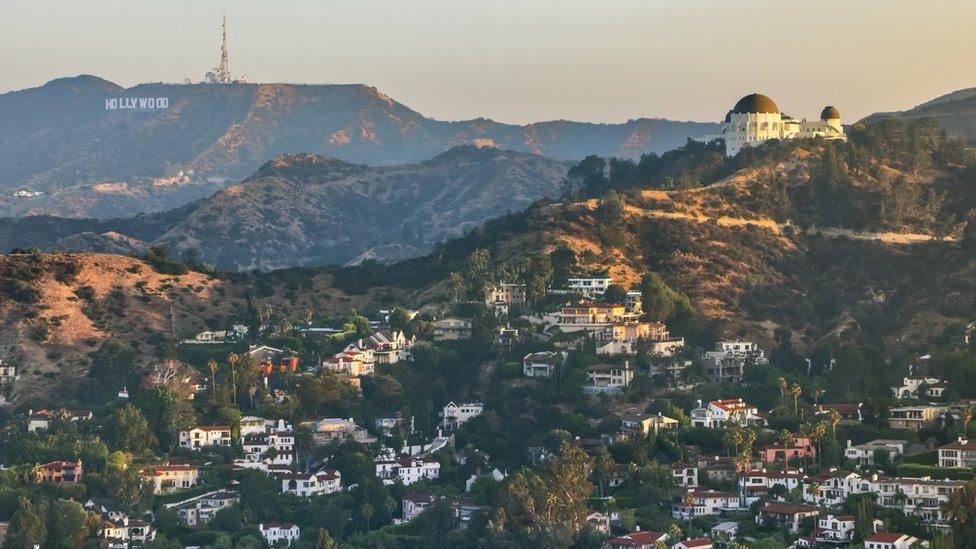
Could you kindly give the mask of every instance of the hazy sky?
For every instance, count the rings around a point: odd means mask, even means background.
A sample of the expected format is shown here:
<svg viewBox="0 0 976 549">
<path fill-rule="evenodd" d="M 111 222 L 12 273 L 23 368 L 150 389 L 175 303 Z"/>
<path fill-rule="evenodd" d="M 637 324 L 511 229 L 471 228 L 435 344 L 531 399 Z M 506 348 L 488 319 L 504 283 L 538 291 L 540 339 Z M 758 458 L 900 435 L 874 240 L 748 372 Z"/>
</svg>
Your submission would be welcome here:
<svg viewBox="0 0 976 549">
<path fill-rule="evenodd" d="M 197 80 L 218 61 L 219 17 L 228 13 L 231 72 L 257 82 L 367 83 L 426 115 L 441 119 L 487 117 L 511 123 L 558 119 L 614 122 L 643 116 L 718 121 L 741 95 L 757 90 L 772 96 L 783 110 L 795 116 L 816 117 L 824 104 L 834 104 L 848 121 L 876 111 L 902 109 L 956 89 L 976 86 L 976 0 L 380 0 L 1 0 L 0 5 L 0 92 L 35 86 L 59 76 L 91 73 L 127 86 L 142 82 Z"/>
</svg>

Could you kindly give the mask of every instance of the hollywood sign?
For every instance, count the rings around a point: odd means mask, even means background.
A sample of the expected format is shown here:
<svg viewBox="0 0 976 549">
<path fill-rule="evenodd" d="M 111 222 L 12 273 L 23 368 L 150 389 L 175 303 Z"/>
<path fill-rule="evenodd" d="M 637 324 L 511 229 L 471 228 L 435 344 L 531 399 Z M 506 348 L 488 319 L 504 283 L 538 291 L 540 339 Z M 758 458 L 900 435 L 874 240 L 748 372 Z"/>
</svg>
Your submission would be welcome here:
<svg viewBox="0 0 976 549">
<path fill-rule="evenodd" d="M 105 110 L 156 110 L 167 109 L 169 104 L 169 99 L 166 97 L 122 97 L 118 98 L 105 99 Z"/>
</svg>

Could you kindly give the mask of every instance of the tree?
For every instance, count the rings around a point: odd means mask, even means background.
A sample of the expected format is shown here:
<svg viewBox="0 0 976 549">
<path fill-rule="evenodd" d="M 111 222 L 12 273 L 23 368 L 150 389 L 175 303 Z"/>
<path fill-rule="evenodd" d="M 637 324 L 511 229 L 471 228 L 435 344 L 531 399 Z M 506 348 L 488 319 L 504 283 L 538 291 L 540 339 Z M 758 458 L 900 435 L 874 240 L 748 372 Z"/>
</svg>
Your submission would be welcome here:
<svg viewBox="0 0 976 549">
<path fill-rule="evenodd" d="M 47 529 L 45 523 L 44 505 L 35 505 L 27 497 L 20 498 L 19 508 L 13 515 L 9 524 L 4 543 L 4 549 L 32 549 L 36 546 L 44 544 L 47 534 Z"/>
<path fill-rule="evenodd" d="M 793 398 L 794 410 L 794 414 L 798 414 L 798 400 L 802 393 L 802 389 L 798 384 L 794 383 L 790 389 L 790 394 Z"/>
<path fill-rule="evenodd" d="M 457 302 L 460 297 L 460 293 L 464 283 L 464 277 L 459 273 L 455 272 L 451 272 L 448 277 L 447 282 L 447 290 L 452 302 Z"/>
<path fill-rule="evenodd" d="M 209 359 L 207 364 L 209 369 L 211 373 L 212 395 L 212 400 L 214 404 L 217 400 L 216 391 L 216 386 L 215 375 L 218 368 L 218 363 L 214 358 Z"/>
<path fill-rule="evenodd" d="M 616 464 L 608 451 L 604 449 L 596 458 L 594 466 L 594 473 L 599 481 L 600 493 L 600 497 L 605 497 L 605 490 L 607 482 L 612 476 L 615 470 Z"/>
<path fill-rule="evenodd" d="M 551 256 L 540 253 L 533 256 L 530 261 L 529 267 L 525 274 L 526 278 L 525 282 L 526 286 L 527 299 L 534 304 L 538 304 L 547 294 L 553 280 L 554 272 Z"/>
<path fill-rule="evenodd" d="M 44 544 L 46 548 L 57 549 L 69 549 L 80 548 L 88 532 L 87 527 L 88 516 L 81 504 L 74 501 L 63 499 L 57 499 L 50 504 L 47 515 L 48 542 Z"/>
<path fill-rule="evenodd" d="M 141 453 L 156 447 L 157 441 L 149 423 L 136 406 L 128 402 L 113 414 L 112 425 L 112 435 L 117 449 L 133 453 Z"/>
<path fill-rule="evenodd" d="M 369 530 L 371 529 L 370 525 L 370 521 L 374 513 L 374 508 L 369 502 L 365 502 L 360 508 L 360 514 L 366 522 L 366 529 Z"/>
<path fill-rule="evenodd" d="M 976 478 L 960 489 L 953 492 L 945 509 L 947 516 L 951 519 L 950 524 L 952 524 L 954 537 L 958 547 L 976 547 Z"/>
<path fill-rule="evenodd" d="M 627 300 L 627 290 L 622 285 L 616 284 L 610 284 L 605 290 L 601 298 L 603 302 L 611 304 L 626 304 Z"/>
<path fill-rule="evenodd" d="M 315 549 L 339 549 L 340 547 L 338 543 L 333 539 L 328 530 L 324 528 L 320 528 L 318 531 L 318 535 L 316 541 Z"/>
</svg>

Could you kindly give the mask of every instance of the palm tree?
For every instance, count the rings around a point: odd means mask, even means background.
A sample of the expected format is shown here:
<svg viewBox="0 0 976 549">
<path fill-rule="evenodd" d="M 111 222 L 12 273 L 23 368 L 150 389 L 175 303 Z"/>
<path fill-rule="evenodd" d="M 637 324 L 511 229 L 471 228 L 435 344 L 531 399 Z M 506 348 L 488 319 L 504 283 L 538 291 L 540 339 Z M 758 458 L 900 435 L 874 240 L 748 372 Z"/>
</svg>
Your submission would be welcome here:
<svg viewBox="0 0 976 549">
<path fill-rule="evenodd" d="M 208 362 L 208 367 L 211 373 L 212 390 L 213 402 L 216 403 L 216 389 L 215 374 L 218 368 L 218 364 L 216 360 L 211 358 Z"/>
<path fill-rule="evenodd" d="M 817 509 L 818 505 L 818 499 L 821 493 L 821 486 L 817 483 L 813 483 L 810 488 L 810 492 L 813 497 L 814 508 Z"/>
<path fill-rule="evenodd" d="M 840 413 L 835 409 L 831 409 L 828 416 L 832 431 L 833 436 L 836 438 L 836 427 L 839 423 L 841 419 Z"/>
<path fill-rule="evenodd" d="M 781 399 L 785 400 L 788 388 L 788 384 L 787 380 L 783 377 L 778 377 L 778 385 L 781 396 Z"/>
<path fill-rule="evenodd" d="M 237 392 L 236 381 L 236 375 L 237 367 L 241 361 L 240 355 L 236 353 L 230 353 L 227 359 L 228 365 L 231 371 L 232 377 L 232 396 L 235 406 L 237 405 L 237 401 L 236 396 Z"/>
<path fill-rule="evenodd" d="M 790 393 L 793 399 L 794 407 L 794 413 L 798 415 L 798 399 L 802 393 L 802 388 L 797 384 L 793 384 L 790 390 Z"/>
<path fill-rule="evenodd" d="M 360 514 L 366 521 L 367 530 L 370 530 L 370 520 L 374 513 L 373 507 L 368 501 L 361 506 L 360 510 Z"/>
<path fill-rule="evenodd" d="M 963 436 L 966 436 L 968 429 L 968 425 L 972 418 L 973 414 L 973 410 L 972 406 L 968 406 L 963 410 L 962 418 L 964 426 L 963 431 Z"/>
<path fill-rule="evenodd" d="M 685 506 L 688 512 L 688 520 L 690 524 L 694 514 L 694 509 L 695 497 L 693 492 L 689 490 L 686 494 L 684 500 Z"/>
</svg>

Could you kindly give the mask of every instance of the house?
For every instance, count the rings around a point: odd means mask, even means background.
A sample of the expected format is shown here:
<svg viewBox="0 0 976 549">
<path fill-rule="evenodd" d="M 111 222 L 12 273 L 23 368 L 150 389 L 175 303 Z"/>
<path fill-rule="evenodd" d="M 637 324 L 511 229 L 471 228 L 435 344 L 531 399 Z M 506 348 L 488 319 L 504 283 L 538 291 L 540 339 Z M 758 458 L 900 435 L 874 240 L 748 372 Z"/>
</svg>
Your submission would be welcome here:
<svg viewBox="0 0 976 549">
<path fill-rule="evenodd" d="M 38 466 L 35 471 L 35 482 L 40 483 L 58 484 L 77 483 L 82 482 L 84 476 L 83 471 L 83 466 L 81 461 L 71 461 L 57 460 Z"/>
<path fill-rule="evenodd" d="M 229 426 L 205 425 L 203 426 L 198 426 L 189 430 L 180 431 L 179 436 L 179 443 L 181 447 L 194 450 L 199 450 L 206 447 L 210 447 L 231 446 L 231 429 Z"/>
<path fill-rule="evenodd" d="M 853 541 L 855 532 L 855 517 L 852 515 L 837 515 L 829 514 L 818 519 L 817 524 L 815 540 L 820 543 L 835 544 L 841 545 L 849 543 Z"/>
<path fill-rule="evenodd" d="M 168 464 L 154 467 L 152 475 L 153 487 L 153 493 L 158 495 L 172 493 L 184 489 L 192 488 L 197 485 L 199 473 L 198 468 L 187 464 Z"/>
<path fill-rule="evenodd" d="M 906 534 L 882 532 L 871 535 L 864 539 L 864 549 L 908 549 L 918 543 L 918 538 Z"/>
<path fill-rule="evenodd" d="M 93 416 L 91 411 L 74 411 L 64 408 L 55 410 L 43 409 L 36 411 L 28 410 L 27 426 L 28 432 L 34 432 L 40 429 L 48 429 L 53 421 L 74 422 L 91 420 Z"/>
<path fill-rule="evenodd" d="M 788 464 L 792 460 L 807 458 L 813 459 L 816 455 L 816 448 L 809 437 L 796 436 L 791 444 L 773 444 L 761 446 L 758 451 L 759 456 L 763 463 L 775 463 L 779 462 Z"/>
<path fill-rule="evenodd" d="M 259 462 L 265 459 L 271 465 L 290 465 L 295 457 L 294 447 L 295 443 L 295 437 L 290 424 L 280 420 L 278 425 L 266 426 L 264 431 L 255 431 L 251 428 L 245 433 L 242 426 L 241 443 L 246 462 Z"/>
<path fill-rule="evenodd" d="M 565 287 L 568 292 L 575 293 L 591 298 L 602 296 L 608 287 L 613 284 L 613 279 L 604 273 L 593 276 L 575 276 L 567 278 L 567 283 Z"/>
<path fill-rule="evenodd" d="M 456 430 L 458 427 L 472 418 L 482 414 L 485 406 L 480 402 L 473 401 L 469 402 L 456 403 L 452 401 L 447 404 L 439 414 L 442 419 L 441 423 L 444 430 L 448 432 Z"/>
<path fill-rule="evenodd" d="M 497 333 L 492 342 L 491 349 L 497 352 L 510 352 L 513 350 L 520 340 L 520 333 L 518 329 L 507 326 L 499 327 Z"/>
<path fill-rule="evenodd" d="M 859 488 L 863 483 L 863 479 L 855 473 L 839 471 L 835 468 L 806 478 L 802 487 L 802 499 L 806 502 L 818 505 L 842 505 L 849 494 L 862 493 Z M 812 488 L 816 484 L 819 488 L 819 494 L 814 496 Z"/>
<path fill-rule="evenodd" d="M 629 361 L 622 365 L 600 364 L 586 367 L 587 384 L 582 387 L 583 391 L 588 394 L 607 393 L 612 394 L 621 392 L 623 388 L 630 384 L 633 380 L 635 375 L 635 370 L 629 365 Z"/>
<path fill-rule="evenodd" d="M 588 525 L 596 531 L 606 535 L 610 533 L 610 516 L 604 513 L 598 512 L 593 512 L 588 514 L 585 520 Z"/>
<path fill-rule="evenodd" d="M 374 429 L 379 432 L 382 436 L 389 436 L 394 433 L 401 431 L 410 434 L 414 432 L 414 417 L 403 418 L 402 413 L 398 411 L 391 415 L 374 418 Z"/>
<path fill-rule="evenodd" d="M 527 354 L 523 359 L 523 373 L 526 377 L 541 378 L 547 378 L 552 377 L 565 362 L 569 354 L 563 352 L 543 351 Z"/>
<path fill-rule="evenodd" d="M 765 503 L 758 508 L 758 512 L 755 518 L 756 524 L 775 524 L 777 527 L 786 528 L 792 533 L 797 534 L 800 530 L 802 521 L 809 517 L 814 517 L 818 514 L 818 510 L 814 507 L 781 503 Z"/>
<path fill-rule="evenodd" d="M 614 323 L 626 319 L 626 309 L 623 305 L 611 304 L 589 301 L 584 301 L 577 304 L 563 305 L 558 315 L 558 325 L 563 332 L 590 331 L 602 330 L 608 328 Z"/>
<path fill-rule="evenodd" d="M 698 480 L 698 468 L 689 464 L 681 463 L 674 463 L 670 465 L 675 486 L 693 487 L 697 487 L 699 483 Z"/>
<path fill-rule="evenodd" d="M 734 542 L 738 535 L 739 525 L 737 522 L 729 521 L 721 522 L 711 528 L 709 532 L 709 537 L 717 544 L 721 547 L 728 547 Z"/>
<path fill-rule="evenodd" d="M 648 531 L 642 531 L 638 530 L 627 534 L 607 540 L 604 544 L 604 549 L 654 549 L 656 543 L 660 541 L 666 542 L 667 538 L 667 533 Z"/>
<path fill-rule="evenodd" d="M 486 288 L 485 293 L 485 305 L 494 310 L 496 315 L 506 315 L 511 311 L 523 307 L 526 301 L 526 292 L 525 285 L 520 283 L 500 283 Z"/>
<path fill-rule="evenodd" d="M 439 461 L 433 458 L 413 457 L 404 455 L 395 460 L 381 461 L 375 461 L 376 476 L 383 480 L 384 484 L 393 484 L 399 481 L 405 486 L 421 480 L 439 478 L 441 466 Z"/>
<path fill-rule="evenodd" d="M 410 351 L 416 341 L 416 337 L 407 338 L 402 330 L 395 330 L 383 329 L 375 332 L 365 339 L 359 339 L 355 342 L 350 344 L 344 349 L 344 353 L 352 353 L 350 357 L 359 358 L 362 363 L 376 364 L 394 364 L 412 359 Z M 334 369 L 330 361 L 327 365 L 332 371 L 346 371 L 339 369 Z"/>
<path fill-rule="evenodd" d="M 697 407 L 691 411 L 691 422 L 693 427 L 723 428 L 726 421 L 732 421 L 742 425 L 765 425 L 767 420 L 758 414 L 758 409 L 740 399 L 730 399 L 711 401 L 704 408 L 699 400 Z"/>
<path fill-rule="evenodd" d="M 372 350 L 348 349 L 334 355 L 325 361 L 323 365 L 326 369 L 332 372 L 346 374 L 353 377 L 359 377 L 373 374 L 375 370 L 375 357 Z"/>
<path fill-rule="evenodd" d="M 902 385 L 891 388 L 893 397 L 897 399 L 915 399 L 920 397 L 919 393 L 919 389 L 924 388 L 923 396 L 934 398 L 941 398 L 948 387 L 948 385 L 945 381 L 938 378 L 928 377 L 904 377 Z"/>
<path fill-rule="evenodd" d="M 742 475 L 739 480 L 740 493 L 744 494 L 745 504 L 750 505 L 771 491 L 776 485 L 782 486 L 787 490 L 792 490 L 801 486 L 806 476 L 802 471 L 792 471 L 788 470 L 780 471 L 762 469 L 747 472 Z"/>
<path fill-rule="evenodd" d="M 806 479 L 803 488 L 803 500 L 809 502 L 815 502 L 811 490 L 813 484 L 818 484 L 821 488 L 821 494 L 816 499 L 817 503 L 830 505 L 842 503 L 849 495 L 869 493 L 875 495 L 877 505 L 899 511 L 904 514 L 917 516 L 927 523 L 941 525 L 945 523 L 943 508 L 948 502 L 954 492 L 966 485 L 966 481 L 956 480 L 941 480 L 928 477 L 885 477 L 874 474 L 869 477 L 861 477 L 853 473 L 830 472 Z"/>
<path fill-rule="evenodd" d="M 341 492 L 341 472 L 331 469 L 324 468 L 314 473 L 288 473 L 281 476 L 281 493 L 290 493 L 304 498 Z"/>
<path fill-rule="evenodd" d="M 432 494 L 412 492 L 404 495 L 402 499 L 402 509 L 401 513 L 402 517 L 399 521 L 401 523 L 409 522 L 433 505 L 435 498 Z"/>
<path fill-rule="evenodd" d="M 83 505 L 84 509 L 90 513 L 95 513 L 104 519 L 116 523 L 121 521 L 129 515 L 127 515 L 128 507 L 123 505 L 116 501 L 104 498 L 89 498 Z"/>
<path fill-rule="evenodd" d="M 687 520 L 694 517 L 711 516 L 718 516 L 722 510 L 736 510 L 740 508 L 739 496 L 729 492 L 725 492 L 694 488 L 687 492 L 693 505 L 689 506 L 685 498 L 672 505 L 672 517 L 681 520 Z"/>
<path fill-rule="evenodd" d="M 285 354 L 284 350 L 275 348 L 266 345 L 254 346 L 247 352 L 254 364 L 260 364 L 265 362 L 269 362 L 273 363 L 278 361 Z"/>
<path fill-rule="evenodd" d="M 860 423 L 864 421 L 864 416 L 862 408 L 862 403 L 851 404 L 837 403 L 832 404 L 818 404 L 815 409 L 814 413 L 818 416 L 829 416 L 833 411 L 839 414 L 841 423 Z"/>
<path fill-rule="evenodd" d="M 645 346 L 648 353 L 655 356 L 670 357 L 685 346 L 683 338 L 671 338 L 665 325 L 657 322 L 642 322 L 634 320 L 615 322 L 596 333 L 597 346 L 596 351 L 598 355 L 616 356 L 621 355 L 636 355 L 641 345 Z"/>
<path fill-rule="evenodd" d="M 327 445 L 332 441 L 337 439 L 342 440 L 353 440 L 361 444 L 365 444 L 376 442 L 376 437 L 372 436 L 363 428 L 357 425 L 352 418 L 347 419 L 339 418 L 326 418 L 319 420 L 302 422 L 301 425 L 308 428 L 311 432 L 313 442 L 317 445 Z"/>
<path fill-rule="evenodd" d="M 215 490 L 177 502 L 166 504 L 165 508 L 175 512 L 184 526 L 191 527 L 208 524 L 220 510 L 233 506 L 240 501 L 240 493 L 225 490 Z"/>
<path fill-rule="evenodd" d="M 908 441 L 904 440 L 884 439 L 876 439 L 862 444 L 854 445 L 848 440 L 844 453 L 845 457 L 855 463 L 856 467 L 872 467 L 876 465 L 875 458 L 881 452 L 886 452 L 890 461 L 904 454 Z"/>
<path fill-rule="evenodd" d="M 109 548 L 122 548 L 137 547 L 155 539 L 156 531 L 148 522 L 142 520 L 130 518 L 126 516 L 120 519 L 105 521 L 99 526 L 98 535 L 107 542 Z"/>
<path fill-rule="evenodd" d="M 949 407 L 928 405 L 919 405 L 894 408 L 889 410 L 889 428 L 896 429 L 914 431 L 919 431 L 924 427 L 930 425 L 936 421 L 940 415 L 947 411 Z"/>
<path fill-rule="evenodd" d="M 976 442 L 971 442 L 961 436 L 955 442 L 942 446 L 938 450 L 938 463 L 939 467 L 947 468 L 954 467 L 976 467 Z"/>
<path fill-rule="evenodd" d="M 671 549 L 713 549 L 712 541 L 707 538 L 701 537 L 703 538 L 690 538 L 678 542 L 671 546 Z"/>
<path fill-rule="evenodd" d="M 269 546 L 273 546 L 282 540 L 286 545 L 290 545 L 299 539 L 300 533 L 300 529 L 296 524 L 288 523 L 269 522 L 259 524 L 259 530 Z"/>
<path fill-rule="evenodd" d="M 449 317 L 433 321 L 432 337 L 434 341 L 450 341 L 455 340 L 470 339 L 472 335 L 473 321 L 469 319 L 453 317 Z"/>
<path fill-rule="evenodd" d="M 0 361 L 0 385 L 6 385 L 14 382 L 17 378 L 17 367 L 13 365 L 5 364 L 1 358 Z"/>
<path fill-rule="evenodd" d="M 208 380 L 200 371 L 185 363 L 174 359 L 168 359 L 154 364 L 151 370 L 141 382 L 141 387 L 148 390 L 158 387 L 164 387 L 173 391 L 183 400 L 192 400 L 198 395 L 207 391 L 208 387 Z"/>
<path fill-rule="evenodd" d="M 744 375 L 746 367 L 750 365 L 762 365 L 768 362 L 762 351 L 755 342 L 735 341 L 718 341 L 715 350 L 705 352 L 704 357 L 706 371 L 709 381 L 738 383 Z"/>
<path fill-rule="evenodd" d="M 678 421 L 669 417 L 664 416 L 660 413 L 655 414 L 635 413 L 624 415 L 621 419 L 621 429 L 625 431 L 637 433 L 647 436 L 652 434 L 656 436 L 661 431 L 666 431 L 676 429 L 680 426 Z"/>
</svg>

